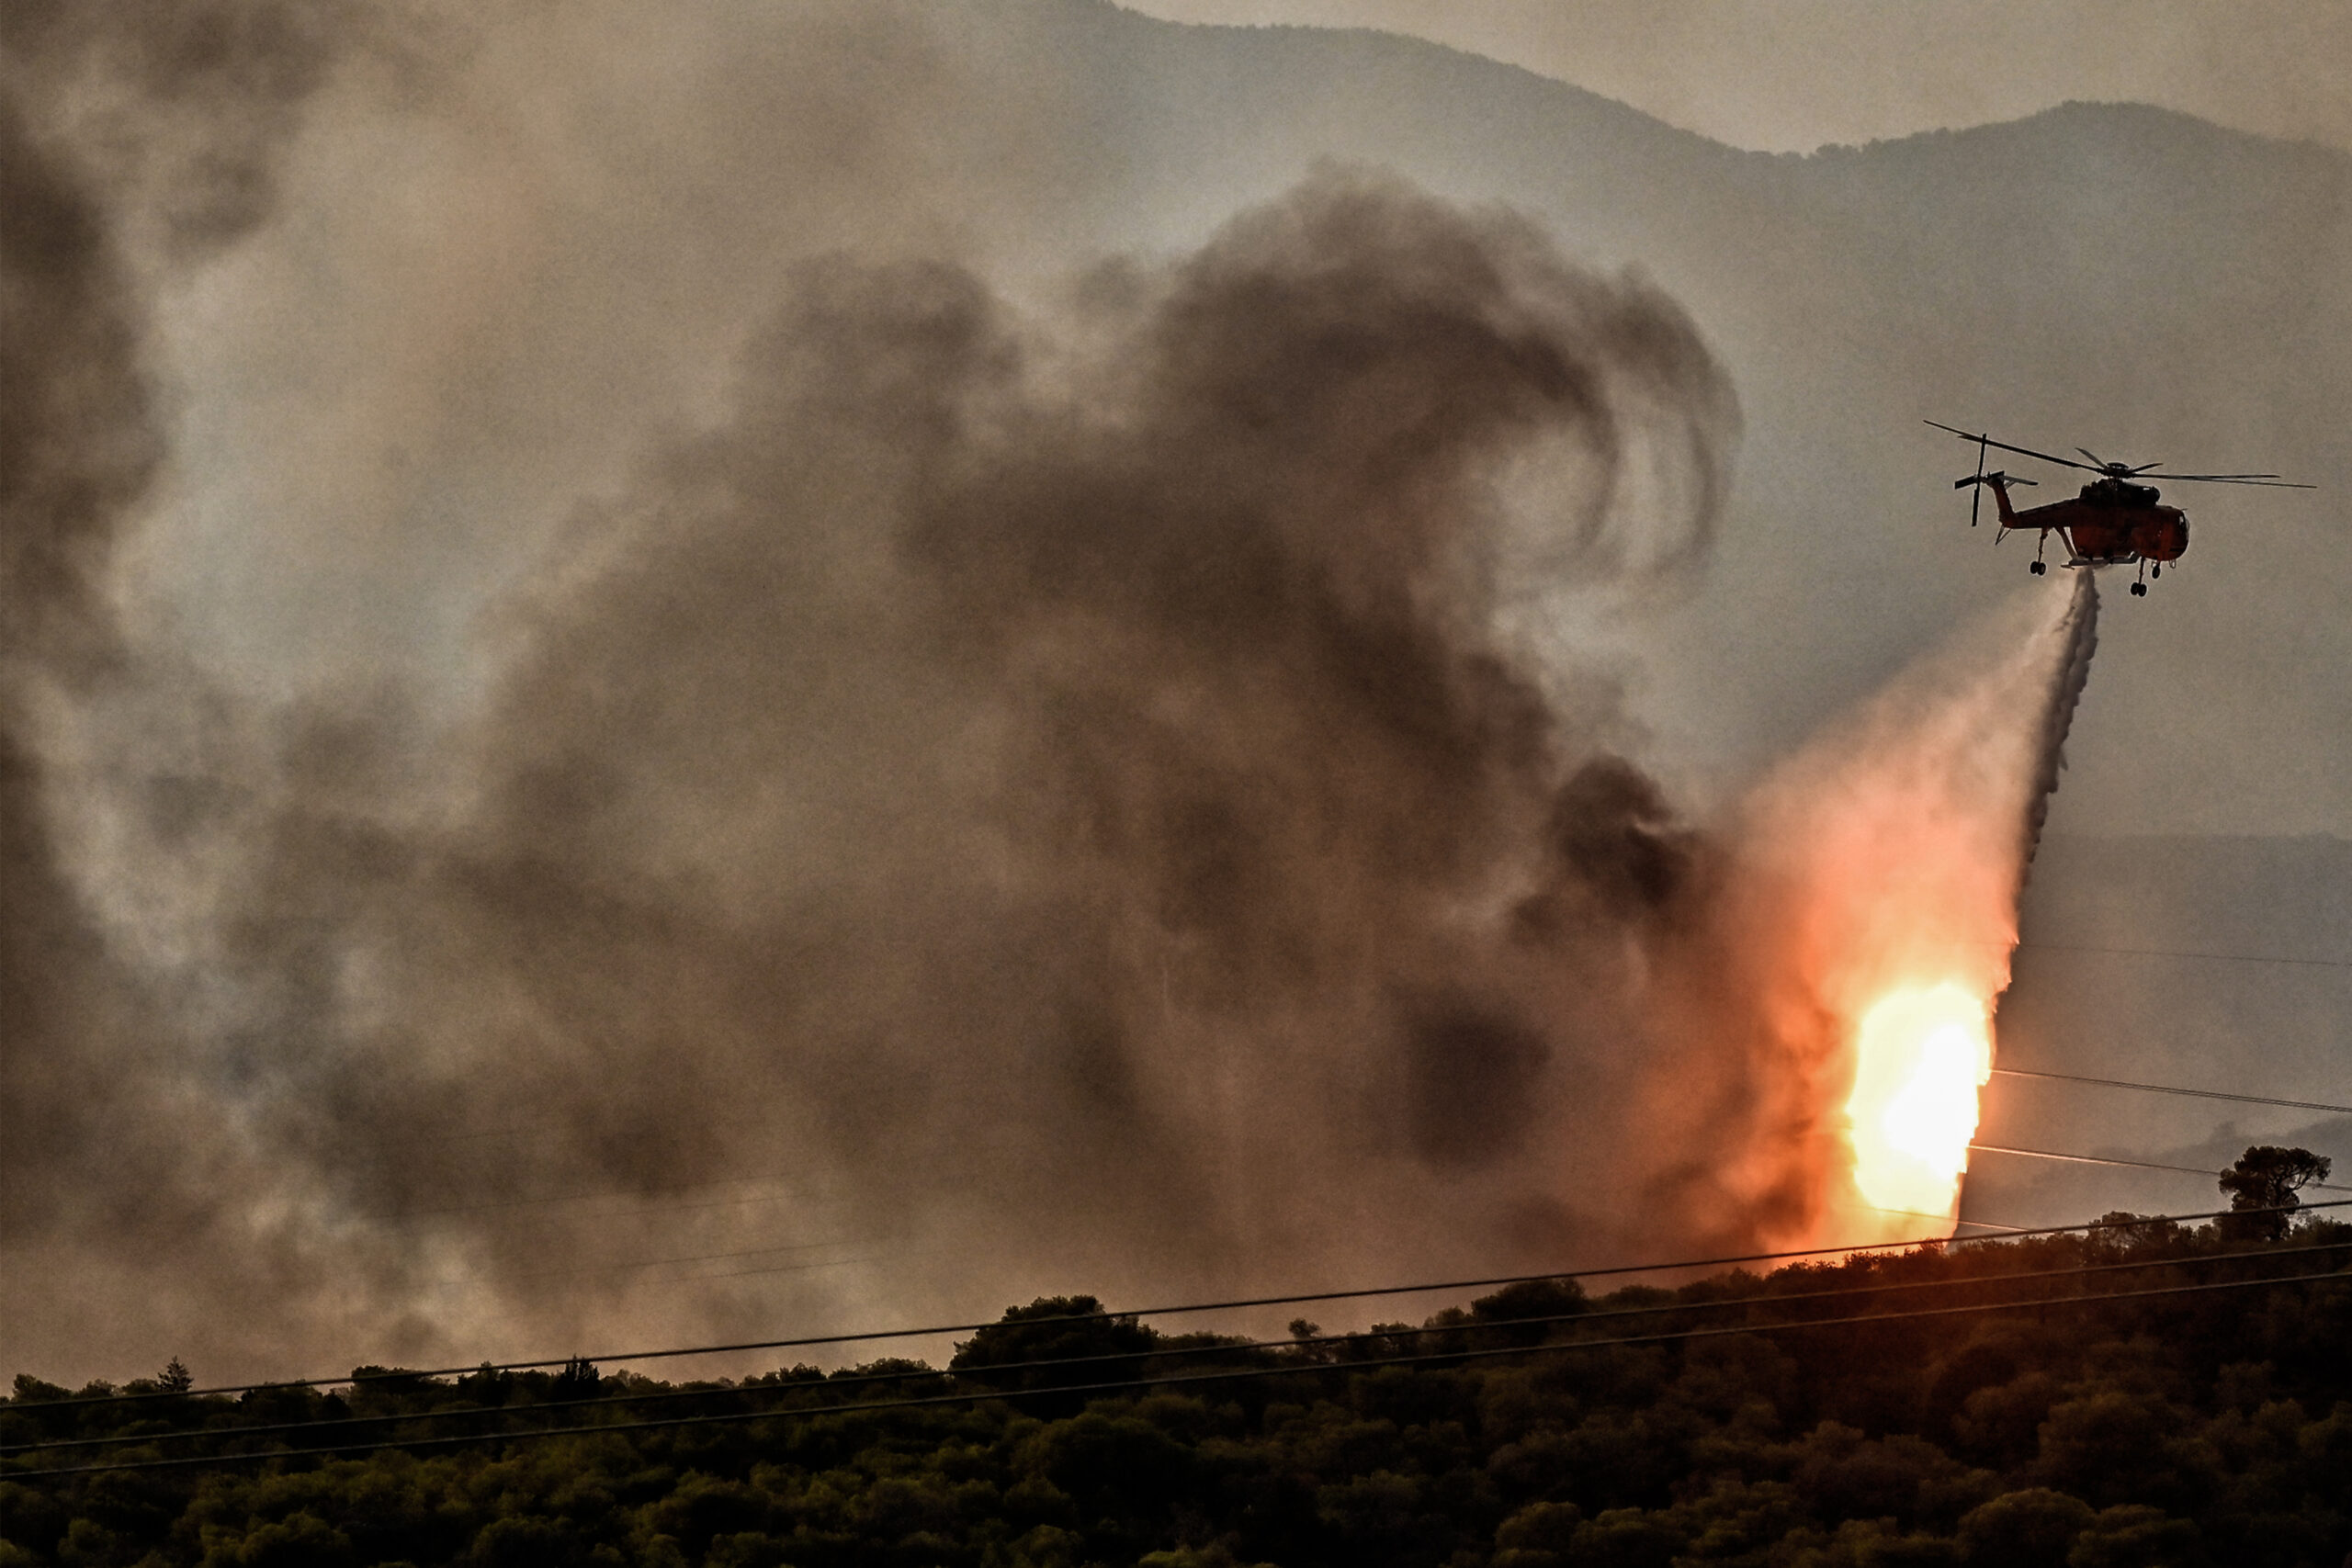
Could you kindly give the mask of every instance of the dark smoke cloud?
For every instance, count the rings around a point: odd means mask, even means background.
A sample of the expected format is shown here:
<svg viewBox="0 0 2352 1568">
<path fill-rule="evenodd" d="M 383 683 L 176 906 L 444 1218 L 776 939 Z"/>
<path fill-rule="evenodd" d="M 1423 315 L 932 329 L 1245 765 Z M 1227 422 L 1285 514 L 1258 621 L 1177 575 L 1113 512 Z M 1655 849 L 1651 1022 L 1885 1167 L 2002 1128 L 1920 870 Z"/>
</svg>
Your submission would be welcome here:
<svg viewBox="0 0 2352 1568">
<path fill-rule="evenodd" d="M 277 1343 L 430 1347 L 775 1323 L 783 1312 L 956 1305 L 1060 1285 L 1135 1292 L 1554 1262 L 1677 1227 L 1743 1233 L 1690 1146 L 1739 1130 L 1741 1068 L 1679 1040 L 1672 1070 L 1704 1087 L 1661 1125 L 1659 975 L 1696 964 L 1710 853 L 1606 740 L 1616 721 L 1498 627 L 1539 582 L 1638 592 L 1703 560 L 1736 417 L 1728 386 L 1679 309 L 1641 283 L 1591 276 L 1510 215 L 1464 212 L 1380 177 L 1330 170 L 1171 266 L 1098 269 L 1053 316 L 1023 316 L 955 264 L 818 261 L 792 272 L 786 307 L 746 357 L 733 424 L 654 462 L 633 501 L 581 522 L 560 568 L 508 610 L 500 693 L 466 740 L 435 739 L 391 698 L 318 706 L 286 728 L 267 769 L 175 795 L 212 864 L 209 1022 L 177 1065 L 186 1113 L 235 1131 L 215 1179 L 244 1234 L 198 1292 L 275 1298 Z M 728 1254 L 843 1241 L 805 1269 L 684 1289 L 628 1264 Z"/>
<path fill-rule="evenodd" d="M 137 328 L 102 212 L 11 104 L 0 103 L 0 1039 L 7 1044 L 0 1073 L 0 1224 L 12 1230 L 45 1203 L 51 1174 L 77 1164 L 88 1138 L 84 1123 L 111 1075 L 84 1048 L 110 1036 L 101 947 L 84 921 L 51 840 L 31 711 L 43 677 L 87 682 L 112 651 L 102 587 L 114 522 L 151 473 L 156 453 L 136 363 Z"/>
<path fill-rule="evenodd" d="M 1653 288 L 1581 272 L 1521 220 L 1451 208 L 1379 177 L 1330 170 L 1170 265 L 1103 265 L 1053 307 L 1024 314 L 963 264 L 825 259 L 778 279 L 786 304 L 744 357 L 731 423 L 652 460 L 629 499 L 581 518 L 552 568 L 504 609 L 495 694 L 458 733 L 392 690 L 319 694 L 280 714 L 227 695 L 114 624 L 115 558 L 166 464 L 147 318 L 155 281 L 268 222 L 281 151 L 355 49 L 393 53 L 401 10 L 246 0 L 99 6 L 43 0 L 0 20 L 0 1185 L 6 1350 L 52 1374 L 133 1371 L 176 1350 L 223 1374 L 752 1325 L 1080 1288 L 1138 1293 L 1562 1261 L 1676 1227 L 1742 1235 L 1753 1217 L 1690 1151 L 1750 1114 L 1737 1030 L 1660 1040 L 1702 1017 L 1715 857 L 1628 761 L 1607 682 L 1523 639 L 1531 615 L 1633 602 L 1704 564 L 1737 416 L 1690 321 Z M 863 91 L 808 110 L 795 146 L 880 116 Z M 682 1284 L 651 1259 L 741 1258 L 744 1277 Z M 819 25 L 899 49 L 907 30 L 830 11 Z"/>
<path fill-rule="evenodd" d="M 81 1098 L 83 1074 L 62 1070 L 50 1049 L 90 1030 L 74 979 L 98 963 L 48 840 L 41 796 L 41 770 L 30 739 L 21 669 L 55 644 L 84 642 L 87 634 L 95 521 L 106 502 L 85 492 L 106 482 L 42 460 L 50 451 L 70 444 L 69 359 L 74 348 L 112 346 L 119 360 L 125 346 L 117 322 L 88 299 L 94 285 L 75 255 L 99 248 L 96 221 L 40 159 L 14 118 L 0 126 L 0 194 L 12 216 L 0 239 L 9 294 L 6 334 L 0 344 L 0 540 L 5 540 L 5 681 L 0 681 L 0 1097 L 8 1134 L 1 1151 L 0 1217 L 13 1231 L 28 1198 L 26 1172 L 42 1172 L 75 1142 L 74 1126 L 42 1114 L 51 1098 L 70 1105 Z M 136 406 L 135 389 L 105 388 Z"/>
<path fill-rule="evenodd" d="M 323 68 L 332 7 L 220 3 L 176 6 L 30 0 L 0 12 L 0 1238 L 14 1271 L 44 1275 L 44 1248 L 79 1251 L 97 1237 L 159 1261 L 156 1235 L 200 1227 L 217 1202 L 204 1118 L 165 1135 L 174 1040 L 139 979 L 121 964 L 82 892 L 60 824 L 51 715 L 123 684 L 132 663 L 111 616 L 109 566 L 129 518 L 159 469 L 164 448 L 143 362 L 146 310 L 125 231 L 140 229 L 181 251 L 222 243 L 265 216 L 268 150 Z M 12 1323 L 76 1310 L 65 1292 Z"/>
<path fill-rule="evenodd" d="M 1558 722 L 1528 670 L 1491 637 L 1500 472 L 1532 446 L 1567 443 L 1591 461 L 1593 489 L 1552 496 L 1579 552 L 1612 556 L 1645 528 L 1688 540 L 1709 516 L 1628 517 L 1604 501 L 1623 447 L 1658 440 L 1720 464 L 1731 399 L 1688 322 L 1655 294 L 1581 276 L 1511 220 L 1467 217 L 1397 187 L 1337 174 L 1240 220 L 1166 278 L 1109 274 L 1086 291 L 1095 352 L 1072 365 L 956 267 L 812 265 L 753 358 L 736 429 L 673 460 L 590 584 L 542 606 L 492 731 L 490 805 L 447 875 L 496 986 L 519 988 L 533 1086 L 567 1101 L 564 1157 L 650 1180 L 727 1169 L 756 1150 L 846 1174 L 859 1225 L 893 1231 L 953 1210 L 953 1245 L 1167 1279 L 1263 1268 L 1270 1235 L 1335 1261 L 1428 1241 L 1427 1182 L 1484 1183 L 1481 1205 L 1544 1213 L 1557 1235 L 1573 1210 L 1531 1131 L 1577 1070 L 1607 1077 L 1611 998 L 1584 1029 L 1547 1007 L 1555 965 L 1606 987 L 1628 894 L 1655 907 L 1673 888 L 1620 875 L 1610 852 L 1646 829 L 1656 804 Z M 1678 429 L 1625 429 L 1616 384 L 1635 376 L 1673 391 Z M 760 1106 L 794 1137 L 773 1144 L 713 1125 L 715 1105 Z M 1493 1213 L 1444 1226 L 1476 1247 L 1495 1241 Z M 1552 911 L 1544 934 L 1510 911 L 1532 897 Z M 1580 821 L 1555 823 L 1566 779 Z"/>
<path fill-rule="evenodd" d="M 116 213 L 153 222 L 183 252 L 230 242 L 266 219 L 273 203 L 275 154 L 340 56 L 364 33 L 389 41 L 390 6 L 363 8 L 339 0 L 21 0 L 0 12 L 0 71 L 15 103 L 74 147 L 82 176 L 109 198 Z"/>
</svg>

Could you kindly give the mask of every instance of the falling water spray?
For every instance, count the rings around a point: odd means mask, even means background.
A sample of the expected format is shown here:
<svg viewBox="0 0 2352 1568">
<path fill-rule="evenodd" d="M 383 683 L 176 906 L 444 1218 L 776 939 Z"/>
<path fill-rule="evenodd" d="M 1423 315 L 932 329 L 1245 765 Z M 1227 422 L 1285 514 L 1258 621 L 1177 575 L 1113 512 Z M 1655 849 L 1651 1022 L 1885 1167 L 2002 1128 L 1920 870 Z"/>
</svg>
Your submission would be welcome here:
<svg viewBox="0 0 2352 1568">
<path fill-rule="evenodd" d="M 1909 671 L 1778 768 L 1750 797 L 1740 832 L 1740 868 L 1723 910 L 1748 948 L 1767 1049 L 1782 1067 L 1789 1135 L 1807 1149 L 1813 1190 L 1782 1232 L 1816 1240 L 1869 1241 L 1929 1233 L 1952 1221 L 1978 1113 L 1977 1092 L 1992 1070 L 1991 1012 L 2008 982 L 2019 895 L 2063 763 L 2063 748 L 2096 645 L 2097 584 L 2087 570 L 2064 585 L 2030 590 Z"/>
</svg>

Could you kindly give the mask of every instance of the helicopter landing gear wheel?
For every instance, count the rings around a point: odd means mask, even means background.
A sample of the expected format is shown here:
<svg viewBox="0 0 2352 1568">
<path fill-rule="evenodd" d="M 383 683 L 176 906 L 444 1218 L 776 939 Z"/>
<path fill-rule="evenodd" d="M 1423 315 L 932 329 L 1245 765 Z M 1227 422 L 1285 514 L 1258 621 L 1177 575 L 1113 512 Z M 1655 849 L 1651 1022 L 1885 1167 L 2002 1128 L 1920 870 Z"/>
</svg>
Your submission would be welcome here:
<svg viewBox="0 0 2352 1568">
<path fill-rule="evenodd" d="M 2145 596 L 2147 592 L 2147 587 L 2144 582 L 2135 581 L 2130 585 L 2130 592 L 2134 596 Z"/>
<path fill-rule="evenodd" d="M 2150 575 L 2152 579 L 2160 579 L 2162 570 L 2161 562 L 2151 565 Z"/>
<path fill-rule="evenodd" d="M 2047 570 L 2046 563 L 2039 559 L 2030 563 L 2029 569 L 2030 574 L 2037 576 L 2044 575 Z"/>
</svg>

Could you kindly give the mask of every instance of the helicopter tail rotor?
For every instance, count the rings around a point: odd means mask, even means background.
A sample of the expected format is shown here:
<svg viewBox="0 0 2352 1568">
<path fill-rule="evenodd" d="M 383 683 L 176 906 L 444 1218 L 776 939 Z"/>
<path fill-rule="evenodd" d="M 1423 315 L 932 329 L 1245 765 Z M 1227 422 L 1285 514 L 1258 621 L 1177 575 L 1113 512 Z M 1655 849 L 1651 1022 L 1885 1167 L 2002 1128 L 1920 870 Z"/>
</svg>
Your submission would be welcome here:
<svg viewBox="0 0 2352 1568">
<path fill-rule="evenodd" d="M 1955 489 L 1974 487 L 1972 498 L 1972 526 L 1975 526 L 1984 487 L 1993 486 L 2001 505 L 2004 526 L 2007 525 L 2009 512 L 2004 491 L 2007 486 L 2033 485 L 2037 482 L 1996 470 L 1989 473 L 1982 472 L 1953 481 Z"/>
</svg>

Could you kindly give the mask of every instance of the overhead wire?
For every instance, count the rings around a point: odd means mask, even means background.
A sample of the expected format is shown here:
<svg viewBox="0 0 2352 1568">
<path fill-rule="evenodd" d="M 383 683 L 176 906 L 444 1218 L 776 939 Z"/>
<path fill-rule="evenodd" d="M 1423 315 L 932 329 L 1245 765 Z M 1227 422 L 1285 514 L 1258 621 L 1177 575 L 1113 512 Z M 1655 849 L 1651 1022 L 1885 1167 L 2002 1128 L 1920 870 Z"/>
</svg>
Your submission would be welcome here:
<svg viewBox="0 0 2352 1568">
<path fill-rule="evenodd" d="M 2212 1178 L 2226 1175 L 2227 1171 L 2115 1157 L 2083 1156 L 1971 1142 L 1967 1146 L 1971 1151 L 2036 1158 L 2066 1163 L 2149 1169 Z M 2303 1184 L 2303 1188 L 2352 1192 L 2352 1186 L 2313 1180 Z"/>
<path fill-rule="evenodd" d="M 2338 1240 L 2199 1256 L 2130 1259 L 1944 1279 L 1883 1281 L 1805 1291 L 1768 1291 L 1736 1296 L 1661 1302 L 1417 1326 L 1392 1325 L 1326 1338 L 1241 1340 L 1212 1345 L 1182 1345 L 914 1371 L 904 1369 L 838 1373 L 816 1380 L 595 1396 L 597 1409 L 762 1393 L 814 1390 L 940 1376 L 989 1377 L 1075 1366 L 1277 1349 L 1310 1344 L 1326 1347 L 1455 1334 L 1508 1332 L 1532 1327 L 1802 1303 L 1935 1290 L 1953 1290 L 2169 1268 L 2199 1268 L 2223 1263 L 2303 1256 L 2352 1249 L 2352 1237 Z M 0 1456 L 68 1449 L 245 1437 L 369 1425 L 448 1420 L 481 1416 L 545 1411 L 560 1405 L 479 1404 L 430 1410 L 342 1416 L 261 1425 L 0 1444 Z M 1090 1314 L 1087 1321 L 1108 1324 L 1126 1315 Z M 1828 1318 L 1807 1320 L 1820 1325 L 1847 1320 Z M 1035 1319 L 1002 1325 L 1023 1328 Z"/>
<path fill-rule="evenodd" d="M 1871 1212 L 1887 1214 L 1939 1220 L 1947 1220 L 1954 1224 L 1973 1226 L 1991 1232 L 2010 1235 L 2027 1234 L 2025 1228 L 1976 1219 L 1948 1216 L 1928 1212 L 1890 1208 L 1878 1205 L 1870 1205 Z"/>
<path fill-rule="evenodd" d="M 1110 1315 L 1125 1318 L 1171 1317 L 1229 1310 L 1487 1289 L 1544 1280 L 1592 1280 L 1838 1255 L 1889 1252 L 1917 1247 L 1941 1247 L 2113 1228 L 2114 1222 L 2095 1221 L 2009 1233 L 1996 1237 L 1935 1236 L 1786 1249 L 1717 1257 L 1417 1283 L 1301 1292 L 1129 1309 Z M 404 1380 L 558 1368 L 583 1360 L 603 1366 L 696 1356 L 935 1337 L 994 1327 L 1001 1318 L 972 1322 L 673 1348 L 590 1356 L 581 1355 L 294 1379 L 180 1390 L 114 1394 L 117 1400 L 156 1400 L 287 1389 L 355 1386 L 378 1378 Z M 2352 1205 L 2352 1199 L 2254 1210 L 2228 1210 L 2134 1217 L 2132 1224 L 2180 1223 L 2246 1214 L 2302 1212 Z M 6 1402 L 0 1409 L 25 1411 L 88 1404 L 83 1397 Z M 1100 1313 L 1075 1313 L 1023 1319 L 1032 1325 L 1096 1321 Z"/>
<path fill-rule="evenodd" d="M 2241 954 L 2180 950 L 2168 950 L 2028 941 L 2013 944 L 2016 950 L 2061 952 L 2109 955 L 2143 956 L 2278 965 L 2336 968 L 2352 968 L 2352 960 L 2253 954 Z"/>
<path fill-rule="evenodd" d="M 2289 1284 L 2325 1283 L 2345 1279 L 2335 1273 L 2276 1276 L 2063 1297 L 1917 1309 L 1776 1324 L 1723 1325 L 1592 1340 L 1571 1340 L 1542 1345 L 1460 1349 L 1331 1363 L 1233 1369 L 1019 1390 L 991 1389 L 843 1404 L 699 1415 L 323 1446 L 1 1472 L 13 1481 L 401 1450 L 761 1421 L 804 1419 L 916 1407 L 979 1404 L 1037 1395 L 1057 1396 L 1363 1371 L 1386 1367 L 1532 1356 L 1725 1337 L 1829 1328 L 2005 1311 L 2106 1303 Z"/>
<path fill-rule="evenodd" d="M 2340 1114 L 2352 1115 L 2352 1106 L 2290 1100 L 2127 1080 L 2120 1080 L 2067 1074 L 1996 1066 L 1991 1070 L 1996 1076 L 2069 1082 L 2094 1086 Z"/>
</svg>

